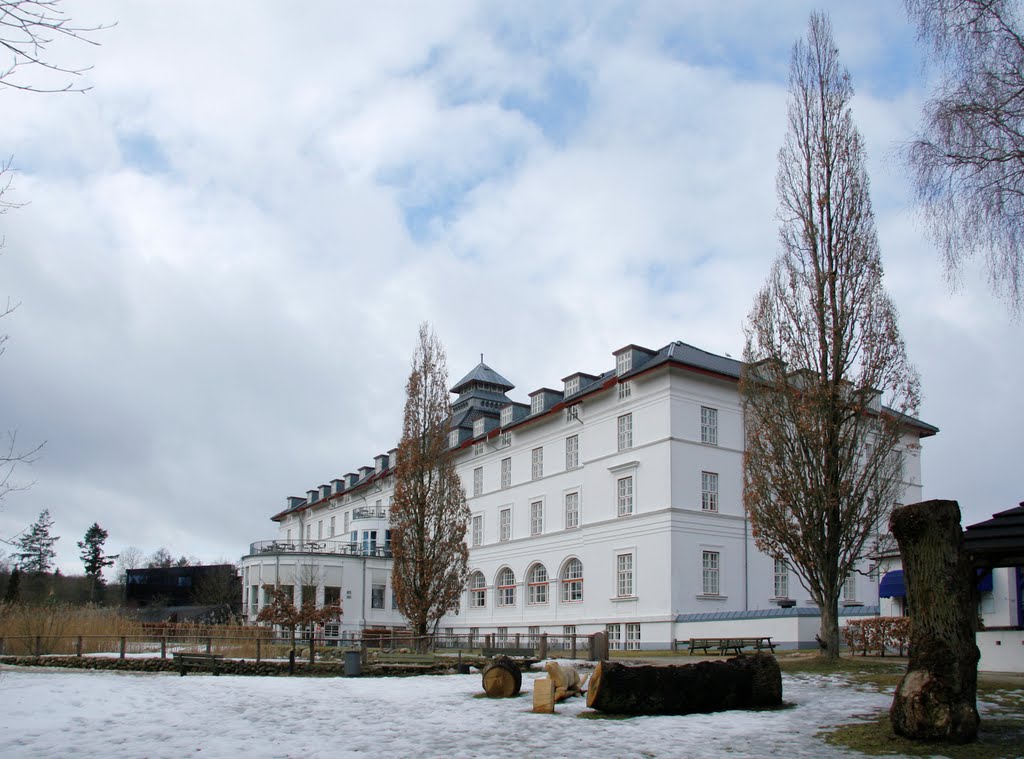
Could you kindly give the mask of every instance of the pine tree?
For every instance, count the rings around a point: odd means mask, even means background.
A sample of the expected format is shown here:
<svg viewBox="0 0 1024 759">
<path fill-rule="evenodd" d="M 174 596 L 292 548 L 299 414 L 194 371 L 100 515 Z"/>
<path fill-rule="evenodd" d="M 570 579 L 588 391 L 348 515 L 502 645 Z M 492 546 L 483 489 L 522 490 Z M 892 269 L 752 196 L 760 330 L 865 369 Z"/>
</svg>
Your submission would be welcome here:
<svg viewBox="0 0 1024 759">
<path fill-rule="evenodd" d="M 51 530 L 53 523 L 48 509 L 44 509 L 40 514 L 38 520 L 23 534 L 14 542 L 19 550 L 15 554 L 17 561 L 17 565 L 23 572 L 31 574 L 41 574 L 51 571 L 56 555 L 54 544 L 60 537 L 51 537 Z"/>
<path fill-rule="evenodd" d="M 109 533 L 100 527 L 97 522 L 92 524 L 86 532 L 83 540 L 76 543 L 81 550 L 81 556 L 85 569 L 85 573 L 90 585 L 90 600 L 94 600 L 97 589 L 102 588 L 104 584 L 102 573 L 104 567 L 113 566 L 114 559 L 107 557 L 104 552 L 104 545 Z"/>
<path fill-rule="evenodd" d="M 448 436 L 451 411 L 445 353 L 438 339 L 426 323 L 420 326 L 418 346 L 412 361 L 412 369 L 407 385 L 402 438 L 399 447 L 394 502 L 391 509 L 393 567 L 392 582 L 398 608 L 410 624 L 422 648 L 444 614 L 457 608 L 467 578 L 468 553 L 465 538 L 470 513 L 448 444 Z"/>
</svg>

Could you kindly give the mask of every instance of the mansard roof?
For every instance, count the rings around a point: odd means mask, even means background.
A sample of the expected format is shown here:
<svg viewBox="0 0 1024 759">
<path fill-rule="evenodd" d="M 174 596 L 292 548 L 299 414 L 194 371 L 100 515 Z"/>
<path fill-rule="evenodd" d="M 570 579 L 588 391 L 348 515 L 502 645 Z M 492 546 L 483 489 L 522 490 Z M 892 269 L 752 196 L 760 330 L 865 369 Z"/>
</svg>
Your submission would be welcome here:
<svg viewBox="0 0 1024 759">
<path fill-rule="evenodd" d="M 451 393 L 461 393 L 470 385 L 474 383 L 485 383 L 500 387 L 506 392 L 514 388 L 515 386 L 491 368 L 481 361 L 477 366 L 451 388 Z"/>
</svg>

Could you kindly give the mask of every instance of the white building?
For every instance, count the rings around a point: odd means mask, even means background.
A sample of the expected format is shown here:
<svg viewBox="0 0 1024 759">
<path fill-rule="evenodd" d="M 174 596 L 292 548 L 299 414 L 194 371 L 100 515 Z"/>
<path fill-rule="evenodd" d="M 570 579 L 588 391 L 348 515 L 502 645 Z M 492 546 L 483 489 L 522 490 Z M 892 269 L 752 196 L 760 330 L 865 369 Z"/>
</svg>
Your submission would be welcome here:
<svg viewBox="0 0 1024 759">
<path fill-rule="evenodd" d="M 482 362 L 455 385 L 451 443 L 472 515 L 469 533 L 471 576 L 459 613 L 443 619 L 441 627 L 453 633 L 527 635 L 608 632 L 613 646 L 644 649 L 695 636 L 769 635 L 785 645 L 813 645 L 819 616 L 792 572 L 756 550 L 742 503 L 743 421 L 738 390 L 740 362 L 676 342 L 654 351 L 631 344 L 612 353 L 615 368 L 595 374 L 576 372 L 561 379 L 561 387 L 535 389 L 522 404 L 507 397 L 514 386 Z M 292 578 L 310 563 L 322 567 L 323 587 L 340 588 L 345 602 L 344 629 L 402 624 L 392 607 L 387 557 L 388 540 L 385 508 L 393 488 L 394 450 L 366 468 L 289 501 L 289 508 L 272 518 L 279 523 L 278 545 L 255 543 L 243 561 L 251 609 L 261 603 L 259 583 Z M 903 503 L 921 500 L 920 439 L 938 431 L 930 425 L 909 419 L 902 446 L 905 475 Z M 852 574 L 845 592 L 844 610 L 851 614 L 878 614 L 878 573 Z"/>
</svg>

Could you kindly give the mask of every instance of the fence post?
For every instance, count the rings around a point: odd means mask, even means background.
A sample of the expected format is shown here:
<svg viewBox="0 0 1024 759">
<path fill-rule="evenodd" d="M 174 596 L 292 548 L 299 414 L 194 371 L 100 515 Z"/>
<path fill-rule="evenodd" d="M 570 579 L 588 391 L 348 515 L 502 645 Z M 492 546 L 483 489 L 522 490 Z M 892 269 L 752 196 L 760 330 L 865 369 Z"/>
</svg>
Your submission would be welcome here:
<svg viewBox="0 0 1024 759">
<path fill-rule="evenodd" d="M 514 647 L 516 648 L 520 648 L 520 633 L 516 633 L 515 636 L 515 643 Z"/>
<path fill-rule="evenodd" d="M 548 638 L 547 633 L 542 633 L 540 637 L 538 657 L 541 659 L 548 659 Z"/>
<path fill-rule="evenodd" d="M 673 653 L 677 652 L 678 648 L 678 642 L 676 638 L 672 638 L 671 645 L 671 649 Z"/>
<path fill-rule="evenodd" d="M 257 636 L 256 641 L 256 662 L 258 665 L 261 661 L 261 638 Z"/>
<path fill-rule="evenodd" d="M 315 661 L 315 644 L 314 633 L 311 625 L 309 632 L 309 663 L 314 665 Z"/>
<path fill-rule="evenodd" d="M 35 656 L 39 658 L 42 654 L 42 649 L 41 636 L 36 635 L 35 640 Z"/>
<path fill-rule="evenodd" d="M 162 635 L 161 638 L 161 659 L 166 659 L 167 649 L 167 635 Z"/>
<path fill-rule="evenodd" d="M 120 644 L 119 659 L 126 659 L 126 636 L 120 636 Z"/>
<path fill-rule="evenodd" d="M 212 647 L 212 637 L 208 636 L 206 640 L 206 653 L 211 653 Z"/>
<path fill-rule="evenodd" d="M 571 635 L 571 659 L 575 660 L 577 657 L 577 637 L 575 633 Z"/>
<path fill-rule="evenodd" d="M 82 656 L 82 645 L 83 639 L 81 635 L 76 637 L 76 656 L 80 659 Z"/>
</svg>

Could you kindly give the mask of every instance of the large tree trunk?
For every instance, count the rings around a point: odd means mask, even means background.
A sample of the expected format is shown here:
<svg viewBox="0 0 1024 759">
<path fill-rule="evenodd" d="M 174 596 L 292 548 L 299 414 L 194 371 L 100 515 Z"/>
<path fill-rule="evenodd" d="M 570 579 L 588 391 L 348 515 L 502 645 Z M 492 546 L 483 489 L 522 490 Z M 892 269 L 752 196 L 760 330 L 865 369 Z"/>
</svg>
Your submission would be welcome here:
<svg viewBox="0 0 1024 759">
<path fill-rule="evenodd" d="M 821 653 L 826 659 L 834 661 L 839 658 L 839 645 L 838 602 L 835 598 L 819 606 L 820 614 L 820 629 L 818 639 L 819 646 Z"/>
<path fill-rule="evenodd" d="M 590 679 L 587 694 L 587 706 L 607 713 L 639 715 L 704 713 L 727 710 L 780 705 L 782 701 L 781 669 L 774 657 L 766 654 L 755 654 L 722 661 L 709 661 L 677 666 L 630 666 L 605 660 L 598 665 Z"/>
<path fill-rule="evenodd" d="M 910 658 L 907 672 L 897 688 L 890 712 L 891 722 L 896 733 L 910 738 L 965 743 L 976 739 L 979 720 L 976 704 L 978 650 L 975 639 L 977 624 L 977 597 L 975 573 L 963 546 L 959 507 L 955 501 L 933 500 L 901 507 L 893 512 L 890 524 L 901 550 L 910 616 Z"/>
</svg>

